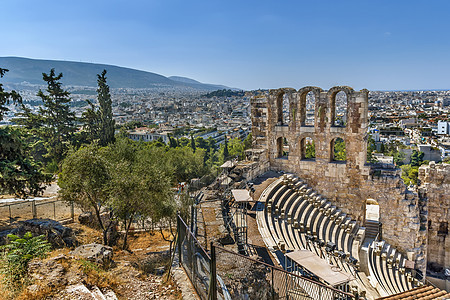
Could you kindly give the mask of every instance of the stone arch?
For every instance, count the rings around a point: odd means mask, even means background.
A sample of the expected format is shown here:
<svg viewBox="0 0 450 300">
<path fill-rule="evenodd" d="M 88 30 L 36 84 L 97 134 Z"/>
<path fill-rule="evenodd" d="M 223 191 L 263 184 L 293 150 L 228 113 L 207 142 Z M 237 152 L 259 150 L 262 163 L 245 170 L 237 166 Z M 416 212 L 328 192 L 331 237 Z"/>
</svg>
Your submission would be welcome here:
<svg viewBox="0 0 450 300">
<path fill-rule="evenodd" d="M 346 162 L 347 160 L 347 146 L 344 138 L 340 136 L 333 138 L 330 143 L 330 161 L 333 162 Z"/>
<path fill-rule="evenodd" d="M 369 220 L 378 222 L 380 218 L 380 209 L 378 201 L 374 200 L 376 199 L 368 198 L 365 203 L 365 219 L 366 221 Z"/>
<path fill-rule="evenodd" d="M 277 152 L 276 153 L 276 158 L 279 158 L 288 159 L 290 151 L 289 139 L 284 136 L 281 136 L 276 139 Z"/>
<path fill-rule="evenodd" d="M 300 155 L 299 155 L 301 160 L 315 160 L 316 156 L 315 152 L 315 143 L 313 135 L 303 135 L 300 139 Z"/>
<path fill-rule="evenodd" d="M 282 89 L 270 90 L 269 93 L 274 100 L 274 106 L 273 108 L 275 112 L 275 118 L 276 116 L 275 123 L 277 125 L 288 125 L 291 118 L 290 113 L 295 103 L 291 100 L 293 99 L 292 95 L 295 91 L 295 89 L 289 88 L 280 88 Z"/>
<path fill-rule="evenodd" d="M 337 122 L 338 110 L 345 115 L 345 126 L 348 122 L 349 103 L 354 91 L 351 87 L 345 86 L 337 86 L 330 89 L 327 94 L 328 102 L 329 102 L 330 118 L 329 120 L 330 126 L 337 127 L 346 127 L 341 124 Z M 342 93 L 346 94 L 345 95 L 346 101 L 345 106 L 341 107 L 337 104 L 337 96 Z"/>
<path fill-rule="evenodd" d="M 276 96 L 276 105 L 277 125 L 282 125 L 283 123 L 283 101 L 285 93 L 285 92 L 281 90 L 281 91 L 278 92 Z"/>
<path fill-rule="evenodd" d="M 320 98 L 320 94 L 323 90 L 321 88 L 312 86 L 307 86 L 298 90 L 299 100 L 299 106 L 298 119 L 300 123 L 300 126 L 314 126 L 315 124 L 316 118 L 316 114 L 318 103 Z M 307 115 L 308 111 L 307 102 L 308 94 L 310 94 L 311 93 L 314 97 L 314 107 L 312 108 L 313 112 L 313 120 L 312 124 L 307 122 Z"/>
</svg>

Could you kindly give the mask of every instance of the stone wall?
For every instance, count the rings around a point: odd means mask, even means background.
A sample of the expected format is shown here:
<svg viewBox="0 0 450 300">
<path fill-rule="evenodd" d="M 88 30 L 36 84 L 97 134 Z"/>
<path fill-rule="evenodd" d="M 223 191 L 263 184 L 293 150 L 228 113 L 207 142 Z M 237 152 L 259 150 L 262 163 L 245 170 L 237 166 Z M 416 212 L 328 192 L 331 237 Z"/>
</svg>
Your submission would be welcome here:
<svg viewBox="0 0 450 300">
<path fill-rule="evenodd" d="M 342 210 L 363 225 L 365 220 L 365 208 L 367 199 L 375 199 L 379 205 L 383 239 L 414 260 L 417 268 L 425 270 L 426 236 L 426 226 L 422 221 L 421 201 L 416 193 L 408 191 L 396 169 L 376 168 L 366 163 L 368 120 L 368 90 L 354 91 L 351 87 L 339 86 L 326 91 L 316 87 L 306 87 L 297 91 L 289 88 L 271 90 L 266 94 L 255 97 L 251 100 L 253 147 L 262 150 L 259 160 L 260 164 L 267 165 L 273 170 L 289 172 L 296 174 Z M 347 121 L 345 126 L 337 126 L 334 121 L 335 113 L 336 94 L 341 91 L 347 95 Z M 346 148 L 346 161 L 334 161 L 333 141 L 337 138 L 344 139 Z M 315 97 L 314 124 L 306 125 L 306 97 L 310 91 Z M 313 139 L 315 144 L 315 159 L 305 159 L 305 138 Z M 282 105 L 284 98 L 289 102 L 288 115 Z"/>
<path fill-rule="evenodd" d="M 450 237 L 448 232 L 450 219 L 450 164 L 436 164 L 430 161 L 430 165 L 419 167 L 419 176 L 420 184 L 419 193 L 426 204 L 427 212 L 428 237 L 427 260 L 430 271 L 441 272 L 443 268 L 450 268 Z"/>
<path fill-rule="evenodd" d="M 381 238 L 400 251 L 408 257 L 408 259 L 415 262 L 415 267 L 423 272 L 426 272 L 426 237 L 427 233 L 426 228 L 426 222 L 423 218 L 423 211 L 421 208 L 421 201 L 416 193 L 407 189 L 398 172 L 393 171 L 392 174 L 380 174 L 372 173 L 368 180 L 364 182 L 360 188 L 363 199 L 375 199 L 379 205 L 379 211 L 380 221 L 382 225 L 382 234 Z"/>
<path fill-rule="evenodd" d="M 367 141 L 368 91 L 364 90 L 358 92 L 349 87 L 333 87 L 328 92 L 316 87 L 306 87 L 296 91 L 288 88 L 269 91 L 266 95 L 261 95 L 252 99 L 252 134 L 255 148 L 260 148 L 268 150 L 260 161 L 268 161 L 272 169 L 295 173 L 317 189 L 358 220 L 364 221 L 365 209 L 365 199 L 362 199 L 358 188 L 369 175 L 370 168 L 365 166 Z M 341 91 L 345 92 L 347 96 L 347 121 L 346 126 L 335 126 L 334 122 L 336 94 Z M 332 143 L 336 138 L 341 138 L 345 141 L 347 153 L 346 161 L 334 161 Z M 315 104 L 314 125 L 306 125 L 306 97 L 309 92 L 315 94 Z M 305 159 L 305 141 L 308 137 L 315 142 L 316 159 Z M 284 97 L 288 97 L 290 121 L 283 120 L 282 101 Z M 287 149 L 280 149 L 280 138 L 288 142 Z M 280 154 L 285 150 L 289 153 L 287 157 Z"/>
</svg>

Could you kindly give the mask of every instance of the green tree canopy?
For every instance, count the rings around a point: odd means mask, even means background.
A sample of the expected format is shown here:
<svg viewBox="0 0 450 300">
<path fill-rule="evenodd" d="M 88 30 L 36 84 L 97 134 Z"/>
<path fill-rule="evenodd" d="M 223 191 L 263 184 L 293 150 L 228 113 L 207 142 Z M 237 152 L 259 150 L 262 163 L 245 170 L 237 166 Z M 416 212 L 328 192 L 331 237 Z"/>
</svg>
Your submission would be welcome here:
<svg viewBox="0 0 450 300">
<path fill-rule="evenodd" d="M 20 130 L 9 127 L 0 127 L 0 193 L 5 194 L 13 194 L 25 198 L 29 195 L 38 195 L 44 188 L 43 183 L 50 181 L 51 177 L 42 173 L 39 165 L 34 161 L 29 152 L 29 148 L 26 142 L 22 138 Z M 21 97 L 16 91 L 6 92 L 1 84 L 0 84 L 0 120 L 2 120 L 5 113 L 9 110 L 7 105 L 11 103 L 17 104 L 23 102 Z M 0 68 L 0 79 L 8 70 Z"/>
<path fill-rule="evenodd" d="M 168 165 L 171 169 L 173 173 L 174 179 L 178 182 L 186 182 L 193 178 L 201 177 L 205 173 L 204 164 L 205 149 L 199 149 L 194 153 L 190 147 L 178 147 L 169 149 L 165 155 L 164 155 Z"/>
<path fill-rule="evenodd" d="M 132 141 L 126 138 L 119 138 L 116 142 L 102 148 L 95 144 L 88 145 L 70 153 L 64 162 L 58 182 L 61 188 L 60 194 L 63 199 L 75 202 L 86 209 L 94 210 L 103 232 L 104 243 L 109 244 L 107 233 L 112 223 L 104 224 L 100 216 L 102 209 L 106 208 L 112 217 L 117 219 L 124 225 L 125 231 L 123 248 L 127 248 L 127 238 L 131 224 L 139 217 L 151 217 L 154 222 L 168 214 L 173 214 L 176 210 L 171 190 L 173 180 L 171 167 L 165 161 L 165 149 Z"/>
<path fill-rule="evenodd" d="M 64 161 L 62 167 L 62 171 L 59 175 L 58 184 L 61 188 L 59 192 L 61 199 L 74 202 L 85 210 L 94 210 L 98 222 L 103 232 L 103 240 L 104 244 L 108 245 L 107 232 L 111 224 L 104 224 L 100 214 L 104 207 L 108 207 L 109 193 L 109 187 L 111 180 L 111 176 L 107 161 L 98 145 L 94 144 L 90 144 L 82 147 L 77 151 L 71 151 Z"/>
<path fill-rule="evenodd" d="M 22 103 L 22 97 L 15 91 L 6 92 L 3 87 L 3 84 L 0 83 L 0 121 L 3 120 L 4 114 L 10 110 L 7 106 L 11 103 L 16 103 L 14 104 Z M 0 79 L 1 77 L 2 79 L 6 72 L 10 71 L 9 70 L 0 68 Z"/>
<path fill-rule="evenodd" d="M 48 170 L 56 171 L 60 162 L 62 161 L 73 140 L 76 129 L 75 124 L 75 116 L 70 107 L 69 102 L 71 101 L 69 92 L 63 89 L 60 80 L 63 76 L 61 72 L 58 76 L 52 68 L 49 74 L 43 73 L 43 79 L 47 84 L 46 93 L 41 90 L 37 94 L 41 99 L 43 103 L 37 114 L 33 113 L 29 108 L 23 106 L 23 110 L 16 121 L 18 124 L 23 125 L 27 128 L 42 141 L 46 153 L 42 155 Z M 40 151 L 42 148 L 35 149 L 33 146 L 33 151 Z"/>
<path fill-rule="evenodd" d="M 172 178 L 169 169 L 165 164 L 161 162 L 162 149 L 155 147 L 143 147 L 138 144 L 133 144 L 129 139 L 120 139 L 115 144 L 111 144 L 107 149 L 106 155 L 108 159 L 111 178 L 109 189 L 110 194 L 109 203 L 114 214 L 123 224 L 125 229 L 123 248 L 127 249 L 127 239 L 129 230 L 132 223 L 138 216 L 149 216 L 155 221 L 167 214 L 171 214 L 175 211 L 171 189 Z"/>
<path fill-rule="evenodd" d="M 424 154 L 423 152 L 415 150 L 413 150 L 411 157 L 411 166 L 417 167 L 420 166 L 423 160 Z"/>
<path fill-rule="evenodd" d="M 334 160 L 339 161 L 345 161 L 346 159 L 346 146 L 345 141 L 341 138 L 337 138 L 334 142 Z"/>
<path fill-rule="evenodd" d="M 90 106 L 83 114 L 82 119 L 88 134 L 87 139 L 89 141 L 98 141 L 100 146 L 105 146 L 114 141 L 115 121 L 113 120 L 111 94 L 110 94 L 109 87 L 106 82 L 106 69 L 102 73 L 97 75 L 98 79 L 97 97 L 99 105 L 97 109 L 94 104 L 88 100 L 87 101 Z"/>
<path fill-rule="evenodd" d="M 305 159 L 311 159 L 315 158 L 315 145 L 314 140 L 310 141 L 312 142 L 306 143 L 305 148 Z"/>
</svg>

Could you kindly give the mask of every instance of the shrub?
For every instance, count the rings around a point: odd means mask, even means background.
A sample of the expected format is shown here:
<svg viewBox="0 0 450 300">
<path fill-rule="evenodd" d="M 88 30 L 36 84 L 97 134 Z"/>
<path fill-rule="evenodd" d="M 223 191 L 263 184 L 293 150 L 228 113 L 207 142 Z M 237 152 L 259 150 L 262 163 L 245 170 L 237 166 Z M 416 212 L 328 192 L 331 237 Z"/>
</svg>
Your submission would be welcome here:
<svg viewBox="0 0 450 300">
<path fill-rule="evenodd" d="M 41 258 L 45 257 L 52 247 L 45 239 L 43 235 L 34 237 L 32 236 L 31 232 L 28 232 L 21 238 L 16 235 L 10 234 L 7 236 L 11 243 L 0 247 L 3 253 L 0 262 L 0 271 L 3 275 L 4 283 L 9 287 L 16 289 L 20 289 L 25 281 L 28 270 L 28 264 L 30 260 L 37 257 Z"/>
</svg>

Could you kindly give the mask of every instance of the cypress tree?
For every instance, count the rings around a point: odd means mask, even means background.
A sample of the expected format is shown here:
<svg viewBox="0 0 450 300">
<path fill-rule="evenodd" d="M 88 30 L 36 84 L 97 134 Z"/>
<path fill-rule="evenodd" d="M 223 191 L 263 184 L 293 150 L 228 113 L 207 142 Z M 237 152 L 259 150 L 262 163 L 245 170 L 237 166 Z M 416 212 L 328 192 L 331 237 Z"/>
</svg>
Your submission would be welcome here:
<svg viewBox="0 0 450 300">
<path fill-rule="evenodd" d="M 226 161 L 228 159 L 229 155 L 228 144 L 226 136 L 225 138 L 224 147 L 223 156 L 223 160 Z"/>
<path fill-rule="evenodd" d="M 100 106 L 99 113 L 100 124 L 99 133 L 99 143 L 101 146 L 105 146 L 110 143 L 114 143 L 115 139 L 114 136 L 115 126 L 115 122 L 113 118 L 112 109 L 112 102 L 109 87 L 106 82 L 106 75 L 107 71 L 104 69 L 101 75 L 97 75 L 98 79 L 97 81 L 98 85 L 97 91 L 98 95 L 98 101 Z"/>
<path fill-rule="evenodd" d="M 100 146 L 105 146 L 115 141 L 114 133 L 115 131 L 115 123 L 112 112 L 112 102 L 109 87 L 106 82 L 107 78 L 106 75 L 107 71 L 103 70 L 101 74 L 97 74 L 97 81 L 98 85 L 97 92 L 97 99 L 100 107 L 96 107 L 93 103 L 88 100 L 86 100 L 90 106 L 82 115 L 82 118 L 87 136 L 85 138 L 87 142 L 98 141 Z"/>
<path fill-rule="evenodd" d="M 193 137 L 193 135 L 191 135 L 191 139 L 190 144 L 193 151 L 195 154 L 196 148 L 196 146 L 195 141 Z"/>
</svg>

